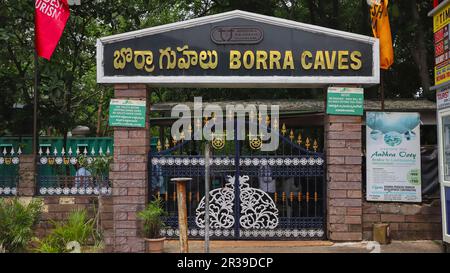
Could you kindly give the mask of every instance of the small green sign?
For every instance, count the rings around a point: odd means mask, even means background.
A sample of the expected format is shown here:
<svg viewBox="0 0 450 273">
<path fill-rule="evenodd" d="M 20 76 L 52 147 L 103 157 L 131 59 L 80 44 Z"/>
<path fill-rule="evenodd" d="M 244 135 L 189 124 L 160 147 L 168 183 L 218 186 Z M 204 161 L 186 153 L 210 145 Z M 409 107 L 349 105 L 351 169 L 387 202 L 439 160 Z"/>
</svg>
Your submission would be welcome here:
<svg viewBox="0 0 450 273">
<path fill-rule="evenodd" d="M 333 87 L 328 88 L 327 103 L 327 114 L 336 115 L 349 115 L 362 116 L 364 108 L 364 92 L 363 88 L 353 88 Z"/>
<path fill-rule="evenodd" d="M 137 100 L 126 100 L 112 99 L 110 103 L 109 125 L 113 127 L 140 127 L 144 128 L 146 119 L 146 102 Z"/>
</svg>

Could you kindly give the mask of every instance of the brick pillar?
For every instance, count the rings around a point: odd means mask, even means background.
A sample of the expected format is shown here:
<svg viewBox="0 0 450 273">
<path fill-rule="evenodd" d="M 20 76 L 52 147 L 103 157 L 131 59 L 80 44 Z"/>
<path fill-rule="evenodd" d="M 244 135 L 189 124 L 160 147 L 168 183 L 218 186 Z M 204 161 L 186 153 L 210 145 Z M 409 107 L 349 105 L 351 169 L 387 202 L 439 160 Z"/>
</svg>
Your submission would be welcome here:
<svg viewBox="0 0 450 273">
<path fill-rule="evenodd" d="M 34 196 L 36 185 L 35 168 L 36 168 L 34 160 L 35 160 L 34 155 L 20 155 L 19 174 L 19 178 L 17 188 L 17 196 L 30 197 Z"/>
<path fill-rule="evenodd" d="M 149 92 L 146 85 L 138 84 L 115 84 L 115 98 L 120 99 L 130 99 L 147 101 L 147 113 L 146 128 L 128 128 L 114 127 L 114 159 L 110 176 L 112 183 L 112 187 L 113 199 L 112 203 L 113 211 L 113 233 L 112 238 L 107 238 L 107 245 L 112 245 L 112 247 L 107 247 L 115 252 L 145 252 L 144 241 L 140 233 L 141 227 L 141 222 L 137 220 L 136 213 L 144 208 L 147 203 L 148 187 L 147 158 L 150 147 L 150 134 L 148 117 L 149 101 Z"/>
<path fill-rule="evenodd" d="M 328 239 L 335 241 L 357 241 L 362 240 L 362 134 L 361 130 L 362 124 L 362 117 L 354 116 L 331 116 L 325 117 L 325 143 L 327 159 L 327 215 Z"/>
</svg>

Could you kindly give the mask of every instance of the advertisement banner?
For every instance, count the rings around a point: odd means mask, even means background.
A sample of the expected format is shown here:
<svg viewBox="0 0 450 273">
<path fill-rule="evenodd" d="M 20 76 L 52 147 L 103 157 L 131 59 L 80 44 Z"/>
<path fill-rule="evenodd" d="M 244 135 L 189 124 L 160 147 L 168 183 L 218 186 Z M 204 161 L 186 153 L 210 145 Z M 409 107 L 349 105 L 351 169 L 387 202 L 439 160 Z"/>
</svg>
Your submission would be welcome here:
<svg viewBox="0 0 450 273">
<path fill-rule="evenodd" d="M 376 112 L 367 112 L 366 117 L 366 178 L 367 183 L 366 187 L 367 199 L 369 201 L 419 202 L 421 202 L 421 164 L 420 141 L 420 117 L 419 113 L 398 113 Z"/>
<path fill-rule="evenodd" d="M 448 4 L 433 16 L 434 20 L 434 33 L 435 55 L 435 85 L 444 84 L 450 80 L 450 67 L 449 58 L 450 54 L 449 47 L 450 38 L 449 34 L 450 12 L 450 4 Z"/>
<path fill-rule="evenodd" d="M 450 63 L 447 61 L 446 61 L 440 65 L 435 67 L 435 84 L 438 85 L 445 83 L 450 79 Z"/>
</svg>

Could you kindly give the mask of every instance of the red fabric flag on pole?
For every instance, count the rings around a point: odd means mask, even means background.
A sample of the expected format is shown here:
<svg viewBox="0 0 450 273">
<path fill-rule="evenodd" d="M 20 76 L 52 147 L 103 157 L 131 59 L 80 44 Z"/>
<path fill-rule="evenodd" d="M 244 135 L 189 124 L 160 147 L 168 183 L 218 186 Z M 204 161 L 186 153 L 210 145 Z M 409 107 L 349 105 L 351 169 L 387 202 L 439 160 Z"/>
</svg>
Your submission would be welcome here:
<svg viewBox="0 0 450 273">
<path fill-rule="evenodd" d="M 35 45 L 38 56 L 42 57 L 49 60 L 55 49 L 61 37 L 70 14 L 69 6 L 66 0 L 35 0 Z"/>
</svg>

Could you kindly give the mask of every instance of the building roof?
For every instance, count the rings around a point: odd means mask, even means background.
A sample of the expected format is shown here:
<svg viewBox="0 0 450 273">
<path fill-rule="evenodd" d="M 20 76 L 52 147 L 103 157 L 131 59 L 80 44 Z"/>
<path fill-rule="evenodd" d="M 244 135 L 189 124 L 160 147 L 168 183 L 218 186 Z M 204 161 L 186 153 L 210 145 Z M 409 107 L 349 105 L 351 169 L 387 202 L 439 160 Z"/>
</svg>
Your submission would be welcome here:
<svg viewBox="0 0 450 273">
<path fill-rule="evenodd" d="M 247 100 L 204 102 L 203 107 L 206 103 L 217 104 L 224 109 L 226 105 L 233 105 L 242 104 L 245 106 L 250 104 L 259 105 L 280 105 L 280 112 L 325 112 L 324 100 L 303 99 L 295 100 L 290 100 L 287 99 L 283 100 Z M 416 100 L 412 99 L 396 99 L 394 100 L 390 99 L 385 101 L 385 111 L 436 111 L 436 103 L 425 99 L 420 99 Z M 169 112 L 176 104 L 184 104 L 193 109 L 193 101 L 189 101 L 187 102 L 171 102 L 157 103 L 151 106 L 151 111 L 164 112 Z M 381 110 L 381 102 L 373 100 L 364 100 L 364 110 L 373 111 Z"/>
</svg>

